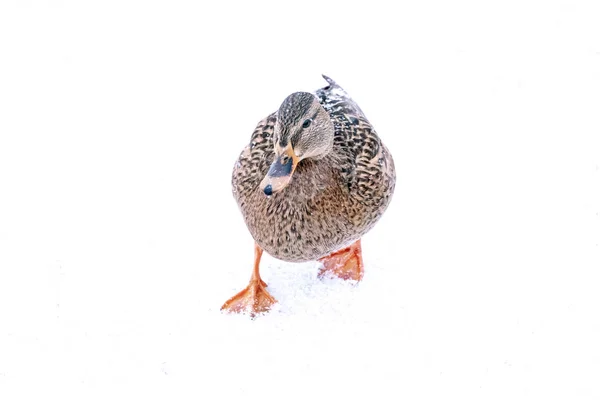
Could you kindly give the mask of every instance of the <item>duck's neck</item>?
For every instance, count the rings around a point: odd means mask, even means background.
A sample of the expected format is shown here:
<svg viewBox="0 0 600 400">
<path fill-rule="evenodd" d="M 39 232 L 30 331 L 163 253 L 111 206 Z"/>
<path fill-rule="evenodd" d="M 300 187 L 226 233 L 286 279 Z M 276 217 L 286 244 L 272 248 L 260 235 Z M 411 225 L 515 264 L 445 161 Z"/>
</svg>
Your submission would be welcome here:
<svg viewBox="0 0 600 400">
<path fill-rule="evenodd" d="M 317 195 L 326 189 L 330 189 L 337 184 L 335 164 L 333 153 L 330 153 L 317 160 L 313 158 L 303 160 L 298 164 L 288 188 L 288 195 L 296 197 L 296 200 L 308 199 L 312 199 Z"/>
</svg>

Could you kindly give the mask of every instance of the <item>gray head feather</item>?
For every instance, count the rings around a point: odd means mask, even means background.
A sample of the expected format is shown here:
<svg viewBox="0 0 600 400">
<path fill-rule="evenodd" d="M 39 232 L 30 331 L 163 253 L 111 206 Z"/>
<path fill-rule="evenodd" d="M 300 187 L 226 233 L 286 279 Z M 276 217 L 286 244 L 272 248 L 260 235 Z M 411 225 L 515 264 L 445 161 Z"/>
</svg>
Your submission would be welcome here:
<svg viewBox="0 0 600 400">
<path fill-rule="evenodd" d="M 290 95 L 284 100 L 279 109 L 277 115 L 278 121 L 282 129 L 280 138 L 280 142 L 282 146 L 286 145 L 291 133 L 289 129 L 295 125 L 304 118 L 307 118 L 306 114 L 307 114 L 316 98 L 313 94 L 306 92 L 297 92 Z"/>
</svg>

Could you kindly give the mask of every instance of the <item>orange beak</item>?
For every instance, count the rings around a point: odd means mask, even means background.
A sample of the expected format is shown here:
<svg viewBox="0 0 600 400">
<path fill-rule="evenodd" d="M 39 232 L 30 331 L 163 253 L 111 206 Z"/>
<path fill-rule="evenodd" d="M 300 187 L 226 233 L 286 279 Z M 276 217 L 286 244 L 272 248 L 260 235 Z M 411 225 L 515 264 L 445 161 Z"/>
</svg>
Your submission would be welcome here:
<svg viewBox="0 0 600 400">
<path fill-rule="evenodd" d="M 296 168 L 299 159 L 295 154 L 290 144 L 289 144 L 280 155 L 275 158 L 267 174 L 260 184 L 260 187 L 264 192 L 268 196 L 280 191 L 288 185 Z"/>
</svg>

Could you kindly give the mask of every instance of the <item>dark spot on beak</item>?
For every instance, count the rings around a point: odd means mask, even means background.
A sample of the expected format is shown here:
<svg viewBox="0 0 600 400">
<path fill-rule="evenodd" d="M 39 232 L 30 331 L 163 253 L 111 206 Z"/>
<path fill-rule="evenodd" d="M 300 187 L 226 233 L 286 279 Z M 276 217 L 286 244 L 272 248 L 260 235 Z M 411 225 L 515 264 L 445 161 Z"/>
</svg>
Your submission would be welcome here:
<svg viewBox="0 0 600 400">
<path fill-rule="evenodd" d="M 272 177 L 278 177 L 290 175 L 292 171 L 293 159 L 287 155 L 283 155 L 276 159 L 271 166 L 267 174 Z"/>
<path fill-rule="evenodd" d="M 265 195 L 270 196 L 272 195 L 272 185 L 268 184 L 270 185 L 267 185 L 264 189 L 264 191 Z"/>
</svg>

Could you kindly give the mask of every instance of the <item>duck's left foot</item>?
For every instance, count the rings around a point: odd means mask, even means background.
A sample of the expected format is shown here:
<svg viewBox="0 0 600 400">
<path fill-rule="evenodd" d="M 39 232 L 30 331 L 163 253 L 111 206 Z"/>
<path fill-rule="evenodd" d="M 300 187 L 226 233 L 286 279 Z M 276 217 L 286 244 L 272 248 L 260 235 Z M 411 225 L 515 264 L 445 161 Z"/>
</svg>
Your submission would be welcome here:
<svg viewBox="0 0 600 400">
<path fill-rule="evenodd" d="M 342 279 L 359 281 L 363 278 L 364 272 L 360 239 L 348 247 L 347 247 L 318 260 L 324 264 L 320 269 L 318 275 L 319 278 L 329 275 L 333 275 Z"/>
<path fill-rule="evenodd" d="M 260 261 L 263 251 L 256 243 L 255 246 L 255 256 L 253 272 L 249 283 L 247 287 L 224 303 L 220 310 L 235 313 L 249 313 L 252 318 L 257 314 L 264 313 L 270 310 L 273 305 L 277 302 L 266 289 L 267 285 L 260 277 L 259 270 Z"/>
<path fill-rule="evenodd" d="M 273 305 L 277 302 L 269 293 L 266 289 L 266 284 L 261 280 L 252 279 L 247 288 L 243 290 L 228 300 L 221 308 L 222 311 L 237 313 L 248 312 L 253 318 L 257 314 L 264 313 L 270 310 Z"/>
</svg>

